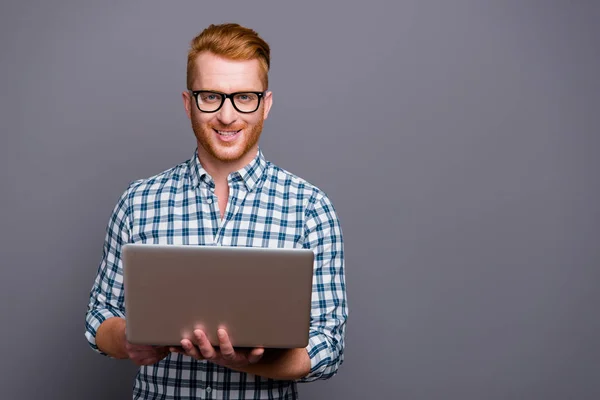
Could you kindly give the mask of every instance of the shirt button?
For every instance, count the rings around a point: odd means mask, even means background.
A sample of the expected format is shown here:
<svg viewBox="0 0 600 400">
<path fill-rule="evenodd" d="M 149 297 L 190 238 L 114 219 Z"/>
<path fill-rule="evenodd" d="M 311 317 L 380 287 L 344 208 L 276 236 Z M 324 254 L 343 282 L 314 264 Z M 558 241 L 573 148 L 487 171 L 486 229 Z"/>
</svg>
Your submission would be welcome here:
<svg viewBox="0 0 600 400">
<path fill-rule="evenodd" d="M 211 387 L 207 387 L 206 390 L 207 393 L 211 393 L 212 392 L 212 388 Z"/>
<path fill-rule="evenodd" d="M 208 198 L 207 201 L 208 204 L 211 204 L 213 202 L 212 198 Z"/>
</svg>

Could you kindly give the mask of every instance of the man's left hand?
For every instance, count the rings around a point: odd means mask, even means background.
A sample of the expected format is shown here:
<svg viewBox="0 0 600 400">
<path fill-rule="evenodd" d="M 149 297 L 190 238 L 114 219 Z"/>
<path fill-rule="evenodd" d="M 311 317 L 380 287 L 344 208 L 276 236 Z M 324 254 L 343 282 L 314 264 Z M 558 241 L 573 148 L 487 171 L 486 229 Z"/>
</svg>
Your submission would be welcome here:
<svg viewBox="0 0 600 400">
<path fill-rule="evenodd" d="M 212 345 L 203 331 L 199 330 L 194 330 L 194 337 L 191 339 L 185 339 L 181 340 L 181 348 L 172 347 L 169 351 L 187 355 L 197 360 L 207 360 L 220 365 L 233 369 L 242 368 L 248 365 L 257 363 L 262 357 L 264 353 L 264 348 L 255 348 L 251 350 L 245 350 L 235 349 L 231 343 L 227 332 L 223 329 L 219 329 L 217 335 L 219 342 L 219 348 L 215 349 Z"/>
</svg>

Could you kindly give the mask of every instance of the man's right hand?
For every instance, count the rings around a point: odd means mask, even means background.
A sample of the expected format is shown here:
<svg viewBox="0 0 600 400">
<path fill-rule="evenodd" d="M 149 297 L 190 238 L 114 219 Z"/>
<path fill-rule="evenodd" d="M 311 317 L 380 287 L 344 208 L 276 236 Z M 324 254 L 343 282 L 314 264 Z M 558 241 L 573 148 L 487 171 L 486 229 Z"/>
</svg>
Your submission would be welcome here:
<svg viewBox="0 0 600 400">
<path fill-rule="evenodd" d="M 129 343 L 126 338 L 126 322 L 123 318 L 114 317 L 106 320 L 101 324 L 97 331 L 96 340 L 98 347 L 107 354 L 115 358 L 126 359 L 130 359 L 138 366 L 152 365 L 163 359 L 170 353 L 169 347 L 161 346 L 140 345 Z"/>
<path fill-rule="evenodd" d="M 156 363 L 160 361 L 166 357 L 170 352 L 169 347 L 160 346 L 140 345 L 133 344 L 125 340 L 125 348 L 128 354 L 128 358 L 132 360 L 136 365 L 141 366 L 151 365 Z"/>
</svg>

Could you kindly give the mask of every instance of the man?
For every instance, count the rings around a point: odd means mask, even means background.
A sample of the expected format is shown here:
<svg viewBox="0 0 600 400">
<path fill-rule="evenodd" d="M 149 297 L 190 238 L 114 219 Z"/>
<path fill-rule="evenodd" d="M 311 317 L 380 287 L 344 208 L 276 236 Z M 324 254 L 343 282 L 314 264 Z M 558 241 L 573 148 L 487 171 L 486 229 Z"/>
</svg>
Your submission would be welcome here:
<svg viewBox="0 0 600 400">
<path fill-rule="evenodd" d="M 115 358 L 130 359 L 140 367 L 135 382 L 133 394 L 135 399 L 240 398 L 296 399 L 297 383 L 329 378 L 335 374 L 343 360 L 345 329 L 347 314 L 343 244 L 340 225 L 332 204 L 325 194 L 313 185 L 265 160 L 258 143 L 262 128 L 272 106 L 272 93 L 268 91 L 269 47 L 254 31 L 235 24 L 224 24 L 207 28 L 191 42 L 187 68 L 187 90 L 182 93 L 183 102 L 197 141 L 196 151 L 191 159 L 153 177 L 133 182 L 119 199 L 108 224 L 101 263 L 91 293 L 86 319 L 86 337 L 91 347 L 99 353 Z M 182 339 L 180 348 L 132 345 L 126 339 L 121 250 L 124 243 L 151 243 L 267 247 L 299 247 L 312 249 L 315 254 L 310 334 L 307 348 L 283 350 L 257 348 L 250 350 L 232 348 L 226 330 L 217 331 L 220 345 L 216 348 L 209 343 L 204 332 L 196 330 L 192 340 Z"/>
</svg>

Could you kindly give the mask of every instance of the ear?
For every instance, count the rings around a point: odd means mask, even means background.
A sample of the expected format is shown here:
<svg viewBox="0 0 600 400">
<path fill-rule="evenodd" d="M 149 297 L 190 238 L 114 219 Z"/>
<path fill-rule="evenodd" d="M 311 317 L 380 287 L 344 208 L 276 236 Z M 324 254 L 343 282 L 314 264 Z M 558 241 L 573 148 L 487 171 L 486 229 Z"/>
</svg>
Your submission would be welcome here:
<svg viewBox="0 0 600 400">
<path fill-rule="evenodd" d="M 272 93 L 273 92 L 269 91 L 265 94 L 263 101 L 264 101 L 264 112 L 263 119 L 266 120 L 268 116 L 270 110 L 272 106 L 272 101 L 273 101 L 272 97 Z"/>
<path fill-rule="evenodd" d="M 191 108 L 194 101 L 193 100 L 192 96 L 188 91 L 184 91 L 183 93 L 182 91 L 182 97 L 186 113 L 189 119 L 191 119 Z"/>
</svg>

